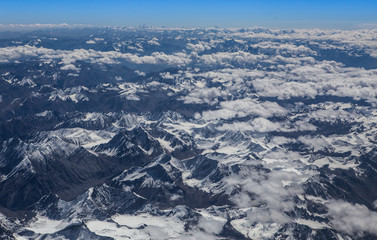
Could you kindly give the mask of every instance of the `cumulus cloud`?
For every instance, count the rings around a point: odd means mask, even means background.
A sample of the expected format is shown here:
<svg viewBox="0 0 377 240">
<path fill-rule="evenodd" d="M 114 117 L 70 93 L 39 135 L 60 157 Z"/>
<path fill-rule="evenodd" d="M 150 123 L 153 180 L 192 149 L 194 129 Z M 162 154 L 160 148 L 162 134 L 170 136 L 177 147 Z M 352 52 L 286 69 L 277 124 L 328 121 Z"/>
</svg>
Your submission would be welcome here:
<svg viewBox="0 0 377 240">
<path fill-rule="evenodd" d="M 273 208 L 255 208 L 251 210 L 253 211 L 248 212 L 248 220 L 253 223 L 263 223 L 261 224 L 272 223 L 279 224 L 288 223 L 292 220 L 291 219 L 281 211 L 279 211 Z"/>
<path fill-rule="evenodd" d="M 234 203 L 244 208 L 253 207 L 248 213 L 248 219 L 253 223 L 286 223 L 293 220 L 283 212 L 293 210 L 295 205 L 294 198 L 298 194 L 303 192 L 302 188 L 297 183 L 308 177 L 306 176 L 301 176 L 296 173 L 272 168 L 271 172 L 267 173 L 254 171 L 248 172 L 250 171 L 241 172 L 240 174 L 231 176 L 226 179 L 226 183 L 230 190 L 235 186 L 241 186 L 241 192 L 231 197 Z M 274 163 L 275 166 L 271 165 L 269 167 L 277 167 L 282 163 Z M 294 164 L 291 159 L 289 163 L 284 163 L 288 166 Z"/>
<path fill-rule="evenodd" d="M 249 115 L 262 116 L 260 117 L 282 116 L 287 114 L 287 110 L 286 110 L 278 104 L 274 102 L 264 101 L 266 102 L 259 102 L 250 98 L 244 98 L 246 99 L 241 99 L 230 101 L 225 101 L 220 103 L 220 109 L 212 111 L 206 111 L 201 114 L 196 115 L 196 118 L 200 118 L 205 120 L 224 119 L 229 119 L 239 117 L 237 118 L 244 117 Z"/>
<path fill-rule="evenodd" d="M 279 55 L 283 54 L 291 54 L 295 56 L 301 56 L 316 55 L 317 53 L 308 47 L 301 45 L 298 46 L 293 44 L 288 43 L 284 43 L 269 41 L 263 41 L 256 44 L 251 45 L 251 47 L 256 48 L 265 52 L 269 50 L 273 50 L 274 51 L 268 53 L 271 54 Z"/>
<path fill-rule="evenodd" d="M 280 126 L 280 124 L 279 123 L 275 123 L 268 120 L 264 118 L 257 118 L 253 120 L 252 123 L 251 123 L 256 131 L 264 132 L 268 132 L 277 130 Z"/>
<path fill-rule="evenodd" d="M 210 54 L 198 55 L 195 51 L 189 54 L 184 51 L 168 54 L 161 52 L 155 52 L 149 55 L 143 55 L 110 51 L 102 52 L 89 49 L 76 49 L 71 51 L 47 49 L 42 47 L 28 46 L 5 47 L 0 49 L 0 62 L 7 62 L 19 60 L 25 58 L 38 58 L 45 62 L 57 61 L 63 65 L 62 70 L 73 70 L 76 61 L 87 61 L 91 63 L 110 64 L 117 64 L 124 61 L 136 64 L 148 64 L 180 67 L 193 66 L 199 69 L 217 68 L 213 71 L 194 72 L 184 71 L 184 78 L 204 77 L 213 82 L 219 83 L 231 91 L 254 91 L 258 96 L 282 99 L 299 98 L 314 98 L 318 96 L 327 96 L 350 97 L 356 100 L 366 100 L 370 102 L 377 102 L 377 70 L 373 69 L 368 70 L 360 68 L 345 67 L 340 63 L 332 61 L 318 61 L 311 57 L 317 54 L 305 46 L 296 44 L 275 42 L 270 39 L 251 46 L 264 50 L 273 49 L 277 51 L 272 54 L 254 54 L 245 51 L 225 52 L 218 52 Z M 264 34 L 271 34 L 273 39 L 283 39 L 287 36 L 296 36 L 300 39 L 302 34 L 309 34 L 309 37 L 320 36 L 323 32 L 308 32 L 295 31 L 290 34 L 272 31 Z M 186 46 L 197 52 L 217 44 L 210 41 L 200 41 L 195 45 L 191 43 Z M 200 102 L 200 93 L 196 92 L 187 97 L 186 102 Z M 330 33 L 339 36 L 344 33 L 332 32 Z M 284 56 L 285 52 L 295 56 Z M 209 99 L 203 98 L 203 102 L 209 102 Z M 247 33 L 242 37 L 247 38 Z M 207 90 L 202 90 L 203 94 Z M 232 35 L 231 31 L 228 35 Z"/>
<path fill-rule="evenodd" d="M 248 131 L 265 132 L 269 132 L 274 131 L 282 127 L 279 123 L 275 123 L 270 121 L 269 120 L 264 118 L 259 117 L 249 122 L 244 122 L 226 123 L 216 129 L 223 131 L 230 131 Z"/>
<path fill-rule="evenodd" d="M 198 89 L 191 92 L 186 96 L 180 99 L 184 101 L 184 103 L 190 104 L 188 103 L 200 104 L 207 103 L 205 104 L 213 105 L 217 103 L 218 103 L 218 97 L 223 97 L 227 96 L 227 93 L 218 88 L 201 88 L 203 89 Z"/>
<path fill-rule="evenodd" d="M 252 64 L 256 64 L 257 62 L 267 58 L 266 56 L 262 55 L 255 55 L 247 52 L 239 51 L 237 52 L 217 52 L 212 54 L 202 55 L 198 57 L 197 58 L 198 64 L 202 65 L 213 66 L 232 66 L 230 65 L 243 66 Z"/>
<path fill-rule="evenodd" d="M 92 63 L 100 63 L 113 64 L 118 63 L 118 60 L 122 59 L 137 64 L 160 64 L 176 66 L 181 66 L 186 65 L 192 61 L 188 56 L 188 55 L 182 52 L 170 55 L 160 52 L 155 52 L 148 56 L 140 56 L 135 54 L 112 51 L 103 52 L 90 49 L 89 50 L 83 49 L 76 49 L 71 51 L 65 50 L 56 50 L 25 45 L 26 46 L 6 47 L 0 49 L 0 62 L 10 62 L 8 61 L 24 58 L 37 57 L 44 61 L 60 60 L 61 63 L 65 65 L 72 64 L 78 61 L 88 61 Z"/>
<path fill-rule="evenodd" d="M 133 71 L 138 75 L 140 76 L 144 76 L 147 74 L 144 72 L 142 72 L 138 70 Z"/>
<path fill-rule="evenodd" d="M 59 69 L 64 70 L 69 70 L 76 71 L 80 71 L 81 69 L 72 64 L 68 64 L 63 66 Z"/>
<path fill-rule="evenodd" d="M 204 216 L 199 217 L 199 221 L 198 226 L 208 233 L 213 234 L 219 234 L 223 229 L 224 224 L 226 223 L 226 219 L 216 218 Z"/>
<path fill-rule="evenodd" d="M 280 43 L 283 41 L 311 40 L 311 44 L 315 44 L 321 48 L 331 45 L 333 48 L 342 49 L 350 48 L 357 49 L 363 49 L 367 52 L 370 50 L 375 49 L 377 44 L 374 40 L 377 30 L 375 29 L 351 30 L 347 31 L 341 30 L 331 30 L 309 29 L 295 29 L 290 31 L 282 30 L 261 29 L 255 28 L 251 28 L 244 32 L 240 32 L 236 30 L 227 32 L 227 36 L 230 37 L 239 38 L 244 40 L 257 39 L 268 42 L 274 41 Z M 329 44 L 330 42 L 334 44 Z"/>
<path fill-rule="evenodd" d="M 301 142 L 307 145 L 314 151 L 319 151 L 331 146 L 331 145 L 328 140 L 323 137 L 317 136 L 319 137 L 301 136 L 297 139 Z"/>
<path fill-rule="evenodd" d="M 155 37 L 153 38 L 146 42 L 151 45 L 160 46 L 160 43 L 159 43 L 157 38 Z"/>
<path fill-rule="evenodd" d="M 211 45 L 210 42 L 206 42 L 200 41 L 200 42 L 196 44 L 188 43 L 186 47 L 191 50 L 199 53 L 204 51 L 207 50 L 211 49 Z"/>
<path fill-rule="evenodd" d="M 342 200 L 333 200 L 326 205 L 328 209 L 328 213 L 327 214 L 330 219 L 330 224 L 335 228 L 340 231 L 350 234 L 355 234 L 362 235 L 366 233 L 377 235 L 377 230 L 376 226 L 377 218 L 377 212 L 369 210 L 366 206 L 358 204 L 353 204 L 346 202 Z"/>
<path fill-rule="evenodd" d="M 337 109 L 328 108 L 326 109 L 320 109 L 316 110 L 314 109 L 308 114 L 311 118 L 323 121 L 327 121 L 332 122 L 339 120 L 344 120 L 348 121 L 350 120 L 354 120 L 354 115 L 352 112 L 346 111 L 343 109 L 335 108 Z"/>
<path fill-rule="evenodd" d="M 290 69 L 289 66 L 277 73 L 270 73 L 262 78 L 255 79 L 252 83 L 254 88 L 260 96 L 275 97 L 282 99 L 289 99 L 294 97 L 313 98 L 317 96 L 322 96 L 326 95 L 330 96 L 351 97 L 356 100 L 365 99 L 374 101 L 377 95 L 377 70 L 370 70 L 351 68 L 343 68 L 340 64 L 333 62 L 328 62 L 324 61 L 319 63 L 305 65 Z"/>
</svg>

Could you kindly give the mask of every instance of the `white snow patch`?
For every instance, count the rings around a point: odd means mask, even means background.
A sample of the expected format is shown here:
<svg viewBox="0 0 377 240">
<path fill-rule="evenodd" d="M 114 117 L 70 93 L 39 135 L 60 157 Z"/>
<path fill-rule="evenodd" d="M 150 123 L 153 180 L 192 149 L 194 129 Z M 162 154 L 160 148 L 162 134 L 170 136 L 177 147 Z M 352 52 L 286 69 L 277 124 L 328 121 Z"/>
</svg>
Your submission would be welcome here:
<svg viewBox="0 0 377 240">
<path fill-rule="evenodd" d="M 172 147 L 171 148 L 170 142 L 167 141 L 161 138 L 155 138 L 161 145 L 161 146 L 169 152 L 172 152 L 176 149 Z"/>
<path fill-rule="evenodd" d="M 123 239 L 127 238 L 136 239 L 174 239 L 179 238 L 186 234 L 184 227 L 184 222 L 180 220 L 177 216 L 168 217 L 160 216 L 155 216 L 148 214 L 141 214 L 139 215 L 118 215 L 111 217 L 114 222 L 104 221 L 90 221 L 86 223 L 89 229 L 99 235 L 112 237 L 116 239 Z"/>
<path fill-rule="evenodd" d="M 35 115 L 39 117 L 43 117 L 48 116 L 46 115 L 52 111 L 50 111 L 46 110 L 46 111 L 35 114 Z"/>
<path fill-rule="evenodd" d="M 316 221 L 305 219 L 295 219 L 294 222 L 296 222 L 296 223 L 301 225 L 305 225 L 311 228 L 311 229 L 315 229 L 317 230 L 322 229 L 328 227 L 327 224 L 321 223 Z"/>
<path fill-rule="evenodd" d="M 69 224 L 68 222 L 61 220 L 52 220 L 44 216 L 38 215 L 36 217 L 36 221 L 33 222 L 26 227 L 26 229 L 32 231 L 36 233 L 45 234 L 53 233 L 61 230 L 68 226 Z"/>
</svg>

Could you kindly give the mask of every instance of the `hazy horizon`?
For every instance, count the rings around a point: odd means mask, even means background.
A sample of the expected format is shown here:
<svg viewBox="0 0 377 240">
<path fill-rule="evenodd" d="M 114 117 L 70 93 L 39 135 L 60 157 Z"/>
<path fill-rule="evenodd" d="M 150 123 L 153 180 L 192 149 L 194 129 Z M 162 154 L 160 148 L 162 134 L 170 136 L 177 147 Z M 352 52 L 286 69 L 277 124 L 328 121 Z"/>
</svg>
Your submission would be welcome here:
<svg viewBox="0 0 377 240">
<path fill-rule="evenodd" d="M 96 26 L 136 26 L 145 24 L 156 27 L 213 27 L 217 26 L 223 28 L 263 27 L 277 29 L 307 28 L 336 29 L 355 29 L 377 27 L 377 2 L 368 0 L 363 2 L 353 0 L 343 1 L 338 0 L 329 2 L 324 0 L 314 1 L 299 1 L 295 0 L 283 1 L 272 0 L 268 1 L 248 1 L 244 0 L 228 1 L 221 0 L 217 1 L 210 0 L 204 1 L 191 0 L 175 1 L 168 0 L 160 1 L 145 0 L 136 2 L 114 0 L 106 1 L 102 0 L 94 1 L 85 0 L 81 1 L 53 1 L 39 0 L 35 1 L 17 0 L 0 3 L 0 24 L 59 24 L 63 23 L 72 24 L 80 24 Z"/>
</svg>

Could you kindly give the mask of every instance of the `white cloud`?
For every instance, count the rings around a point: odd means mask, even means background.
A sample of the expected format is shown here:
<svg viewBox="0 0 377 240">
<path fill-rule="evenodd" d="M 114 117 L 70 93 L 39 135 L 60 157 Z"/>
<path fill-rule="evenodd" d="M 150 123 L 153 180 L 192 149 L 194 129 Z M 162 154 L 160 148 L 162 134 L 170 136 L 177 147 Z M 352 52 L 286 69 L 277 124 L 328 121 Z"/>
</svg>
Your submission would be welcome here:
<svg viewBox="0 0 377 240">
<path fill-rule="evenodd" d="M 340 64 L 333 62 L 328 62 L 324 61 L 306 65 L 293 67 L 287 66 L 277 73 L 268 73 L 264 77 L 255 79 L 252 83 L 254 88 L 260 96 L 272 97 L 276 97 L 280 99 L 288 99 L 295 97 L 313 98 L 317 96 L 330 95 L 328 96 L 351 97 L 357 100 L 364 99 L 374 101 L 377 95 L 377 70 L 368 70 L 353 68 L 343 68 Z"/>
<path fill-rule="evenodd" d="M 331 142 L 330 144 L 326 139 L 319 136 L 317 137 L 303 136 L 301 136 L 297 139 L 301 142 L 307 145 L 308 145 L 308 147 L 314 151 L 318 151 L 323 150 L 328 147 L 331 146 Z"/>
<path fill-rule="evenodd" d="M 144 72 L 142 72 L 138 70 L 133 71 L 138 75 L 140 76 L 144 76 L 147 74 Z"/>
<path fill-rule="evenodd" d="M 0 31 L 6 31 L 10 30 L 17 31 L 30 31 L 40 29 L 60 28 L 78 28 L 91 27 L 91 25 L 77 24 L 70 24 L 63 23 L 59 24 L 0 24 Z"/>
<path fill-rule="evenodd" d="M 253 120 L 252 123 L 251 123 L 256 131 L 265 132 L 275 131 L 275 130 L 279 129 L 280 125 L 279 123 L 275 123 L 268 120 L 264 118 L 257 118 Z"/>
<path fill-rule="evenodd" d="M 215 218 L 202 216 L 199 219 L 198 226 L 204 230 L 208 233 L 215 234 L 219 234 L 223 229 L 224 224 L 226 223 L 226 219 Z"/>
<path fill-rule="evenodd" d="M 69 70 L 76 71 L 80 71 L 81 69 L 72 64 L 68 64 L 63 66 L 59 69 L 64 70 Z"/>
<path fill-rule="evenodd" d="M 310 115 L 308 116 L 317 120 L 324 121 L 328 121 L 333 122 L 339 120 L 344 120 L 348 121 L 353 120 L 354 116 L 354 115 L 352 112 L 346 111 L 342 109 L 336 109 L 329 108 L 325 109 L 317 109 L 319 110 L 314 109 L 307 115 Z"/>
<path fill-rule="evenodd" d="M 336 229 L 349 234 L 357 234 L 362 235 L 366 233 L 377 235 L 377 230 L 376 226 L 377 218 L 377 212 L 369 210 L 366 206 L 358 204 L 353 204 L 346 202 L 342 200 L 333 200 L 326 205 L 328 209 L 328 213 L 327 214 L 330 219 L 330 224 Z"/>
<path fill-rule="evenodd" d="M 77 61 L 88 61 L 92 63 L 102 63 L 113 64 L 118 63 L 119 58 L 137 64 L 161 64 L 175 66 L 184 66 L 191 62 L 191 60 L 186 53 L 175 53 L 170 55 L 160 52 L 155 52 L 148 56 L 140 56 L 129 53 L 122 53 L 114 51 L 101 52 L 90 49 L 89 50 L 83 49 L 76 49 L 71 51 L 63 50 L 56 50 L 39 47 L 29 46 L 25 45 L 25 46 L 10 47 L 0 48 L 0 62 L 7 62 L 18 59 L 32 57 L 38 57 L 44 61 L 60 60 L 62 64 L 66 65 L 75 63 Z"/>
<path fill-rule="evenodd" d="M 246 99 L 241 99 L 230 101 L 225 101 L 220 103 L 220 109 L 212 111 L 204 111 L 201 115 L 197 115 L 196 118 L 200 118 L 205 120 L 224 119 L 229 119 L 233 118 L 238 117 L 238 118 L 247 116 L 252 115 L 264 117 L 279 116 L 287 114 L 287 111 L 282 107 L 276 103 L 267 101 L 263 102 L 259 102 L 250 98 L 244 98 Z"/>
<path fill-rule="evenodd" d="M 270 121 L 267 119 L 259 117 L 249 122 L 239 122 L 229 123 L 231 124 L 226 123 L 216 129 L 223 131 L 225 130 L 236 131 L 248 131 L 265 132 L 269 132 L 277 130 L 282 127 L 279 123 L 275 123 Z"/>
<path fill-rule="evenodd" d="M 218 103 L 218 97 L 223 97 L 228 96 L 226 92 L 221 90 L 218 88 L 200 88 L 202 89 L 198 89 L 191 92 L 186 96 L 180 99 L 182 100 L 187 104 L 192 103 L 197 104 L 201 104 L 206 103 L 210 105 L 214 105 L 214 104 Z"/>
<path fill-rule="evenodd" d="M 191 50 L 199 53 L 204 51 L 207 50 L 211 49 L 211 46 L 210 42 L 208 42 L 200 41 L 200 42 L 196 44 L 188 43 L 186 47 Z"/>
<path fill-rule="evenodd" d="M 150 40 L 146 42 L 151 45 L 160 46 L 160 43 L 159 43 L 157 38 L 155 37 Z"/>
<path fill-rule="evenodd" d="M 266 56 L 262 55 L 255 55 L 247 52 L 239 51 L 237 52 L 218 52 L 211 54 L 198 56 L 197 59 L 199 65 L 216 66 L 222 66 L 239 65 L 244 66 L 249 64 L 253 64 L 257 63 L 257 62 L 267 58 Z"/>
<path fill-rule="evenodd" d="M 279 44 L 273 40 L 286 38 L 295 36 L 300 39 L 306 34 L 315 39 L 328 32 L 314 31 L 294 31 L 290 34 L 277 32 L 282 35 L 277 35 L 272 30 L 271 40 L 261 42 L 253 46 L 263 49 L 273 49 L 278 52 L 271 55 L 257 54 L 242 51 L 232 52 L 219 52 L 200 56 L 195 52 L 188 54 L 183 51 L 170 54 L 166 54 L 162 52 L 155 52 L 150 55 L 143 56 L 138 54 L 124 53 L 113 51 L 104 52 L 84 49 L 77 49 L 70 51 L 48 49 L 43 47 L 23 46 L 0 48 L 0 62 L 9 62 L 24 58 L 36 57 L 46 62 L 57 61 L 64 65 L 62 69 L 72 69 L 75 61 L 87 61 L 93 63 L 118 64 L 122 60 L 137 64 L 156 64 L 179 67 L 188 66 L 195 66 L 199 68 L 226 67 L 226 69 L 219 69 L 207 72 L 195 72 L 185 71 L 185 78 L 204 77 L 213 82 L 220 83 L 230 91 L 246 90 L 251 91 L 251 86 L 257 95 L 265 97 L 275 97 L 279 99 L 289 99 L 294 97 L 313 98 L 326 95 L 330 96 L 351 97 L 357 100 L 362 99 L 371 102 L 376 102 L 377 90 L 377 69 L 369 70 L 345 67 L 341 64 L 333 61 L 317 61 L 311 56 L 316 54 L 306 46 L 287 43 Z M 365 39 L 357 44 L 371 43 L 368 39 L 376 32 L 352 32 L 352 34 L 361 34 Z M 200 41 L 196 46 L 187 44 L 192 48 L 201 51 L 201 45 L 212 46 L 217 43 L 209 41 Z M 267 64 L 273 71 L 267 70 L 261 67 L 254 69 L 239 69 L 249 65 Z M 193 92 L 185 101 L 189 102 L 200 102 Z M 296 57 L 285 57 L 280 54 L 290 52 Z M 346 33 L 329 31 L 329 33 L 338 36 Z M 239 34 L 231 32 L 227 35 Z M 209 98 L 202 101 L 209 102 Z M 245 39 L 249 33 L 245 33 Z"/>
<path fill-rule="evenodd" d="M 233 187 L 242 187 L 241 193 L 231 196 L 231 200 L 240 207 L 253 207 L 248 213 L 248 218 L 251 223 L 260 223 L 264 224 L 273 223 L 287 223 L 293 220 L 283 212 L 293 210 L 295 205 L 294 198 L 297 194 L 302 193 L 302 189 L 297 183 L 308 177 L 306 176 L 301 176 L 293 172 L 285 171 L 281 164 L 285 164 L 286 168 L 296 164 L 293 160 L 288 158 L 285 163 L 278 162 L 268 166 L 271 167 L 271 171 L 267 173 L 259 171 L 244 171 L 236 175 L 232 175 L 225 180 L 228 187 L 228 191 L 232 191 Z"/>
<path fill-rule="evenodd" d="M 377 201 L 376 199 L 373 203 L 374 208 L 376 208 L 377 210 Z"/>
<path fill-rule="evenodd" d="M 312 55 L 312 56 L 317 54 L 316 52 L 305 46 L 301 45 L 298 46 L 293 44 L 288 43 L 284 43 L 269 41 L 265 41 L 255 44 L 251 45 L 251 47 L 260 49 L 264 52 L 269 50 L 273 50 L 273 54 L 277 55 L 286 54 L 292 54 L 296 56 L 305 56 Z"/>
</svg>

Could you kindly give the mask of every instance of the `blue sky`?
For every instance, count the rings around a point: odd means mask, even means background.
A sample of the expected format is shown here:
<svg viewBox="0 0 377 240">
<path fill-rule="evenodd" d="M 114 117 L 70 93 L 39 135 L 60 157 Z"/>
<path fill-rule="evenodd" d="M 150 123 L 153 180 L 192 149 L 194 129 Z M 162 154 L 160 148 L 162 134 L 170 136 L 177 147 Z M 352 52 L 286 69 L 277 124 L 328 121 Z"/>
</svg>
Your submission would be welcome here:
<svg viewBox="0 0 377 240">
<path fill-rule="evenodd" d="M 158 1 L 146 0 L 49 0 L 0 0 L 0 24 L 60 23 L 123 26 L 132 26 L 144 24 L 155 26 L 180 27 L 251 27 L 256 26 L 276 28 L 328 28 L 351 29 L 369 26 L 377 26 L 377 0 L 315 0 L 288 0 L 284 1 L 270 0 L 201 0 L 162 0 Z"/>
</svg>

